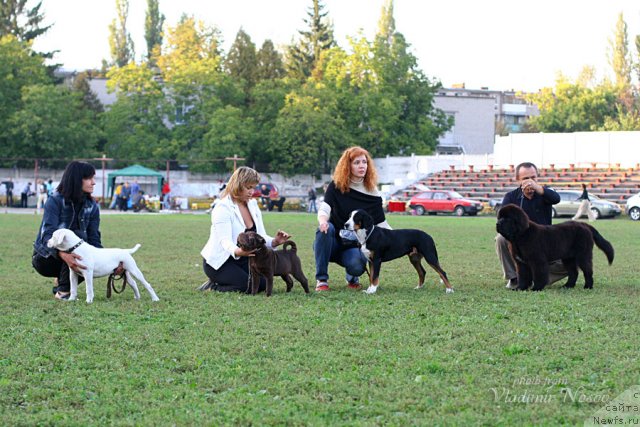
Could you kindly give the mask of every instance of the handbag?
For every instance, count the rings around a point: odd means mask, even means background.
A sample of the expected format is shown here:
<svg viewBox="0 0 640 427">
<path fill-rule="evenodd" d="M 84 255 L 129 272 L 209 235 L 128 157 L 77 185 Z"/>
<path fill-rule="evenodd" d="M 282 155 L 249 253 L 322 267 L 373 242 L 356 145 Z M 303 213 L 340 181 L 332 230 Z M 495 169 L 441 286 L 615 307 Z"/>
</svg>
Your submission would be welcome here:
<svg viewBox="0 0 640 427">
<path fill-rule="evenodd" d="M 347 249 L 360 247 L 360 244 L 357 238 L 356 232 L 352 230 L 344 229 L 339 230 L 339 235 L 343 248 Z"/>
</svg>

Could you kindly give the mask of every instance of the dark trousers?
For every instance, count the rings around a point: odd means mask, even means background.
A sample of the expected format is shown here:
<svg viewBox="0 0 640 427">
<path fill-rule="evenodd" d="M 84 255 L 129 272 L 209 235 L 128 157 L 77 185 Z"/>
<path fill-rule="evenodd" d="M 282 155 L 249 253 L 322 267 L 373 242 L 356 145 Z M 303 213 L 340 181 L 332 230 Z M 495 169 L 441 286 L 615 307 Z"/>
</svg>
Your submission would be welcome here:
<svg viewBox="0 0 640 427">
<path fill-rule="evenodd" d="M 118 200 L 119 210 L 123 211 L 127 211 L 128 209 L 128 198 L 122 197 L 121 196 Z"/>
<path fill-rule="evenodd" d="M 28 197 L 27 193 L 21 193 L 21 207 L 23 208 L 27 208 L 28 202 Z"/>
<path fill-rule="evenodd" d="M 69 268 L 67 264 L 60 259 L 53 256 L 46 258 L 36 253 L 34 253 L 32 257 L 32 265 L 39 274 L 45 277 L 53 277 L 58 279 L 58 286 L 53 289 L 54 293 L 58 291 L 63 292 L 70 292 L 70 285 Z M 78 282 L 80 283 L 84 281 L 83 277 L 79 275 Z"/>
<path fill-rule="evenodd" d="M 209 279 L 213 284 L 212 289 L 221 292 L 241 292 L 251 294 L 251 285 L 249 282 L 249 276 L 248 257 L 241 257 L 237 260 L 230 256 L 220 268 L 216 270 L 203 259 L 203 269 Z M 265 291 L 266 287 L 266 281 L 264 277 L 260 277 L 259 292 Z"/>
<path fill-rule="evenodd" d="M 7 207 L 12 207 L 13 205 L 13 196 L 12 191 L 7 191 L 6 197 Z"/>
</svg>

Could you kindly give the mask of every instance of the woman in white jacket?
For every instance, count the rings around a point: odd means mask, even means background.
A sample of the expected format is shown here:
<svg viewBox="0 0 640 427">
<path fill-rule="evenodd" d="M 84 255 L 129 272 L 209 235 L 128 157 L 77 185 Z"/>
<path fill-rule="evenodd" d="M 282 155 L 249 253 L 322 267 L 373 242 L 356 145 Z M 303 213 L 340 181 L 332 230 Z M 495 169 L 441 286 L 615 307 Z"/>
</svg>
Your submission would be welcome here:
<svg viewBox="0 0 640 427">
<path fill-rule="evenodd" d="M 248 257 L 253 256 L 253 251 L 246 251 L 237 246 L 237 237 L 241 232 L 250 231 L 255 231 L 265 238 L 267 246 L 274 248 L 284 243 L 290 236 L 283 231 L 279 230 L 274 238 L 267 235 L 263 224 L 261 212 L 256 201 L 252 197 L 254 190 L 260 179 L 259 175 L 254 169 L 242 166 L 238 168 L 232 175 L 228 182 L 226 187 L 211 212 L 212 221 L 210 235 L 208 241 L 201 252 L 203 259 L 203 269 L 209 280 L 198 289 L 225 292 L 231 291 L 250 292 L 248 266 Z M 265 281 L 261 278 L 260 291 L 265 290 Z"/>
</svg>

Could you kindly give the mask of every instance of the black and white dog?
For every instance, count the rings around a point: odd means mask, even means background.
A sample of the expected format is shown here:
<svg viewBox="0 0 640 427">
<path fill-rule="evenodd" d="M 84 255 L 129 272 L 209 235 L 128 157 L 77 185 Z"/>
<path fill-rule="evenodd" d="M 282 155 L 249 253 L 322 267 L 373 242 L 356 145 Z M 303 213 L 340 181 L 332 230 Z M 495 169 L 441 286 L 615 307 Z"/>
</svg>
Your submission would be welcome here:
<svg viewBox="0 0 640 427">
<path fill-rule="evenodd" d="M 438 274 L 446 287 L 446 292 L 450 293 L 454 291 L 448 279 L 445 271 L 440 267 L 436 247 L 433 238 L 422 230 L 412 229 L 405 229 L 391 230 L 375 226 L 372 218 L 365 210 L 356 210 L 351 213 L 349 220 L 345 223 L 345 227 L 356 232 L 363 253 L 370 261 L 370 285 L 365 292 L 371 294 L 376 292 L 379 281 L 380 270 L 382 262 L 390 261 L 403 256 L 408 255 L 419 276 L 419 283 L 416 289 L 423 287 L 426 273 L 420 262 L 423 256 L 427 262 Z"/>
</svg>

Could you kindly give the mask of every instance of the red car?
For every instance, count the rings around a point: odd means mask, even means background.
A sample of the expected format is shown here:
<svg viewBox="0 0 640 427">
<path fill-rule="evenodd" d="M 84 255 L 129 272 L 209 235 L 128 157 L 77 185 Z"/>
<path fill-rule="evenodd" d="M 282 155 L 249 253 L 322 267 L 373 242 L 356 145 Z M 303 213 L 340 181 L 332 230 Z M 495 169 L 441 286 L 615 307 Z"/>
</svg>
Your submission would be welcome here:
<svg viewBox="0 0 640 427">
<path fill-rule="evenodd" d="M 409 203 L 410 209 L 414 209 L 418 215 L 422 215 L 426 213 L 432 214 L 443 213 L 453 213 L 458 216 L 469 215 L 474 216 L 484 208 L 481 202 L 465 198 L 455 191 L 439 190 L 430 190 L 418 194 L 412 197 Z"/>
<path fill-rule="evenodd" d="M 262 192 L 262 186 L 265 185 L 269 190 L 269 199 L 274 200 L 278 200 L 279 198 L 279 193 L 277 188 L 275 184 L 269 183 L 260 183 L 258 184 L 257 184 L 254 190 L 253 197 L 263 197 Z"/>
</svg>

